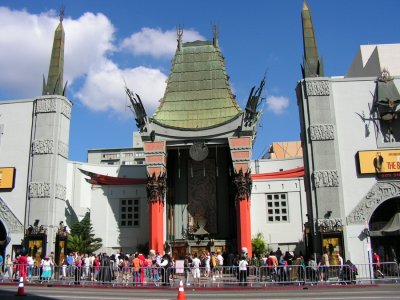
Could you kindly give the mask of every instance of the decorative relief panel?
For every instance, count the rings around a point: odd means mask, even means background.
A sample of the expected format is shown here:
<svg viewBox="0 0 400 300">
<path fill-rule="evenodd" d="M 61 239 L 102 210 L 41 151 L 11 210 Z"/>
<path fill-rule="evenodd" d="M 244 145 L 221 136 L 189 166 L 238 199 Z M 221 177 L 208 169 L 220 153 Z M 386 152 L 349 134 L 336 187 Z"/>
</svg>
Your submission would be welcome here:
<svg viewBox="0 0 400 300">
<path fill-rule="evenodd" d="M 56 103 L 57 105 L 56 99 L 40 99 L 42 100 L 37 100 L 36 107 L 36 113 L 43 113 L 56 112 Z"/>
<path fill-rule="evenodd" d="M 310 137 L 312 141 L 334 140 L 334 125 L 330 124 L 320 124 L 316 125 L 311 125 L 310 128 Z"/>
<path fill-rule="evenodd" d="M 31 182 L 29 188 L 29 197 L 32 198 L 49 198 L 51 194 L 50 193 L 51 189 L 50 187 L 50 183 L 40 182 Z"/>
<path fill-rule="evenodd" d="M 68 118 L 69 120 L 71 117 L 71 107 L 67 102 L 63 101 L 62 100 L 61 110 L 61 114 L 62 114 Z"/>
<path fill-rule="evenodd" d="M 52 140 L 35 140 L 32 144 L 32 154 L 36 155 L 37 154 L 49 154 L 54 153 L 54 141 Z"/>
<path fill-rule="evenodd" d="M 400 197 L 400 181 L 391 181 L 389 182 L 377 182 L 360 202 L 352 211 L 347 218 L 347 222 L 350 224 L 364 224 L 365 222 L 369 222 L 370 217 L 377 207 L 383 202 L 389 199 L 396 197 Z"/>
<path fill-rule="evenodd" d="M 23 225 L 14 214 L 3 200 L 0 197 L 0 219 L 3 223 L 7 229 L 8 233 L 23 233 L 24 231 Z"/>
<path fill-rule="evenodd" d="M 317 80 L 319 81 L 306 81 L 306 91 L 308 96 L 326 96 L 330 95 L 330 91 L 329 82 L 327 81 L 323 81 Z"/>
<path fill-rule="evenodd" d="M 67 159 L 68 159 L 69 146 L 66 144 L 60 141 L 58 143 L 58 154 Z"/>
<path fill-rule="evenodd" d="M 337 218 L 332 219 L 331 218 L 327 219 L 318 219 L 317 221 L 317 225 L 320 232 L 335 232 L 342 231 L 343 224 L 341 219 L 335 219 Z"/>
<path fill-rule="evenodd" d="M 314 183 L 314 184 L 316 188 L 325 187 L 338 187 L 339 185 L 339 180 L 338 171 L 336 170 L 322 170 L 318 171 L 314 171 L 313 175 Z"/>
<path fill-rule="evenodd" d="M 55 198 L 61 199 L 62 200 L 66 200 L 66 187 L 60 184 L 56 184 L 55 194 Z"/>
</svg>

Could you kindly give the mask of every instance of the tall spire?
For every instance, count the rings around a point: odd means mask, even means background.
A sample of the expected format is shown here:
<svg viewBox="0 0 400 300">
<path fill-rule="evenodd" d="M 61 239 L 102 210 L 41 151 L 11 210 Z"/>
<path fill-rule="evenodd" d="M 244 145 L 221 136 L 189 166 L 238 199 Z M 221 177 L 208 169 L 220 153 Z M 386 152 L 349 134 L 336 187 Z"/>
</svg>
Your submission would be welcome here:
<svg viewBox="0 0 400 300">
<path fill-rule="evenodd" d="M 304 51 L 304 55 L 302 68 L 303 78 L 310 77 L 315 77 L 324 76 L 324 72 L 323 67 L 322 60 L 319 59 L 318 52 L 311 15 L 311 12 L 307 3 L 306 0 L 303 0 L 302 15 L 303 41 Z"/>
<path fill-rule="evenodd" d="M 49 69 L 47 83 L 46 82 L 43 76 L 43 88 L 42 95 L 60 95 L 64 96 L 66 91 L 66 83 L 63 88 L 63 79 L 64 57 L 64 45 L 65 35 L 62 23 L 64 16 L 64 8 L 61 8 L 60 12 L 59 17 L 60 22 L 55 31 L 52 51 Z"/>
</svg>

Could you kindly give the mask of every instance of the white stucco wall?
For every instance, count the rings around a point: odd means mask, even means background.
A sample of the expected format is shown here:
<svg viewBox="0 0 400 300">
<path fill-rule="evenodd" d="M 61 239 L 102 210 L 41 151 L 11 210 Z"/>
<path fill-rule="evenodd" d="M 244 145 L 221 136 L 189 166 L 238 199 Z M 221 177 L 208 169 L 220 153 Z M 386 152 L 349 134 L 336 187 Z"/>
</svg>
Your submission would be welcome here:
<svg viewBox="0 0 400 300">
<path fill-rule="evenodd" d="M 376 176 L 364 176 L 358 174 L 357 152 L 363 150 L 374 150 L 378 149 L 378 144 L 377 140 L 381 138 L 376 133 L 376 127 L 372 121 L 363 121 L 360 115 L 369 118 L 376 86 L 376 77 L 332 79 L 332 94 L 334 105 L 334 112 L 336 119 L 336 131 L 339 157 L 341 182 L 343 195 L 343 201 L 344 215 L 346 218 L 351 214 L 353 209 L 363 200 L 377 181 Z M 355 263 L 364 264 L 368 264 L 368 250 L 370 246 L 367 239 L 361 233 L 368 224 L 349 224 L 344 220 L 346 226 L 344 232 L 344 243 L 346 254 L 346 258 L 351 260 Z M 395 79 L 396 87 L 400 89 L 400 79 Z M 369 135 L 366 134 L 366 128 L 368 129 Z"/>
<path fill-rule="evenodd" d="M 304 223 L 307 221 L 306 216 L 306 198 L 303 178 L 290 178 L 287 179 L 253 180 L 251 200 L 251 229 L 253 238 L 258 233 L 262 233 L 268 245 L 275 251 L 279 246 L 282 251 L 303 251 L 304 254 L 303 233 Z M 277 193 L 286 193 L 287 197 L 289 217 L 287 222 L 268 222 L 267 215 L 267 194 L 274 194 Z M 302 157 L 296 159 L 274 160 L 261 160 L 257 162 L 252 161 L 252 170 L 255 170 L 254 163 L 258 164 L 259 173 L 264 173 L 277 172 L 281 170 L 288 170 L 303 166 Z"/>
<path fill-rule="evenodd" d="M 14 188 L 11 190 L 0 190 L 0 196 L 8 208 L 15 216 L 24 227 L 25 209 L 27 189 L 29 158 L 29 153 L 31 138 L 33 99 L 32 100 L 0 101 L 0 122 L 3 126 L 3 134 L 0 135 L 0 167 L 15 167 L 16 170 Z M 2 219 L 6 217 L 3 212 L 1 218 L 11 240 L 10 245 L 7 249 L 6 253 L 11 253 L 11 245 L 16 244 L 21 244 L 24 234 L 22 226 L 19 231 L 10 232 L 7 220 Z"/>
<path fill-rule="evenodd" d="M 99 250 L 109 253 L 116 253 L 120 251 L 131 253 L 135 251 L 138 244 L 145 244 L 148 240 L 148 210 L 146 189 L 145 185 L 97 186 L 93 186 L 85 181 L 86 176 L 77 169 L 80 168 L 94 173 L 116 177 L 137 178 L 145 178 L 146 175 L 144 166 L 130 166 L 96 165 L 74 162 L 70 162 L 68 166 L 67 198 L 78 218 L 82 219 L 86 212 L 90 210 L 91 220 L 95 235 L 103 239 L 103 248 Z M 131 227 L 119 227 L 120 199 L 139 199 L 140 218 L 139 222 L 139 226 Z"/>
</svg>

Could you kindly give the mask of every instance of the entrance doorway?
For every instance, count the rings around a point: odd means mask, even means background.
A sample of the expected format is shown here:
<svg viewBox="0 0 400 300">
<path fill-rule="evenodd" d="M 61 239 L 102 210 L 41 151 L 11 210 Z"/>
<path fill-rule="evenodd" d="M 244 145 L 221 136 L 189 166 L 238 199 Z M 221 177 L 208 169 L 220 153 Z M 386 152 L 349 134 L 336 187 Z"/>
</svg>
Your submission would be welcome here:
<svg viewBox="0 0 400 300">
<path fill-rule="evenodd" d="M 392 198 L 394 199 L 387 200 L 377 207 L 371 217 L 369 227 L 371 235 L 371 239 L 372 251 L 377 253 L 380 257 L 381 261 L 390 262 L 398 261 L 400 257 L 400 217 L 400 198 Z"/>
<path fill-rule="evenodd" d="M 7 240 L 7 234 L 6 229 L 2 222 L 0 220 L 0 256 L 1 254 L 4 259 L 5 257 L 5 252 L 8 241 Z"/>
</svg>

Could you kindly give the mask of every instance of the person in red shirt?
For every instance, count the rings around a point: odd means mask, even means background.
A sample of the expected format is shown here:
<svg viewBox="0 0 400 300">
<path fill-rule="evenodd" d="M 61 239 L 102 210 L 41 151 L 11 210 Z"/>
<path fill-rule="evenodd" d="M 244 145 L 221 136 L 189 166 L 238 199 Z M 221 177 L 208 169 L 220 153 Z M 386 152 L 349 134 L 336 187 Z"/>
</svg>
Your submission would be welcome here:
<svg viewBox="0 0 400 300">
<path fill-rule="evenodd" d="M 373 260 L 374 276 L 377 280 L 378 277 L 380 277 L 384 278 L 384 274 L 381 272 L 380 267 L 380 257 L 375 251 L 373 255 Z"/>
<path fill-rule="evenodd" d="M 144 283 L 145 275 L 145 268 L 144 270 L 145 260 L 146 260 L 144 255 L 140 253 L 138 254 L 138 258 L 140 261 L 140 282 L 143 283 Z"/>
<path fill-rule="evenodd" d="M 25 279 L 27 276 L 27 271 L 28 261 L 26 256 L 25 253 L 23 253 L 18 257 L 17 264 L 18 272 L 20 279 L 21 277 Z"/>
</svg>

